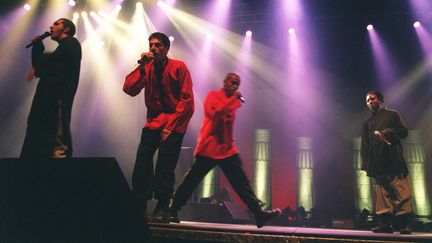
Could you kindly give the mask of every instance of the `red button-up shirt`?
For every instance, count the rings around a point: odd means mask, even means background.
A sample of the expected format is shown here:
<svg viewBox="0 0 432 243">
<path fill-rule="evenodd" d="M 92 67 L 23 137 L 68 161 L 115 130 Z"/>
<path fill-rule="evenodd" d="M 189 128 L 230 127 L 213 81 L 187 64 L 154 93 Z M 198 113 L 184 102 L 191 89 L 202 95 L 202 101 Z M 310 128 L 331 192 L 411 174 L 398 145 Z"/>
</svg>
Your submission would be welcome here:
<svg viewBox="0 0 432 243">
<path fill-rule="evenodd" d="M 212 91 L 208 94 L 204 104 L 204 117 L 198 140 L 197 146 L 194 154 L 216 159 L 224 159 L 238 153 L 238 150 L 235 146 L 233 136 L 233 128 L 235 117 L 235 112 L 241 105 L 240 101 L 235 96 L 227 97 L 225 91 L 223 89 Z"/>
<path fill-rule="evenodd" d="M 132 96 L 139 94 L 144 87 L 145 89 L 145 103 L 147 107 L 147 121 L 143 126 L 152 129 L 166 129 L 180 133 L 185 133 L 189 122 L 194 112 L 194 104 L 191 75 L 185 63 L 178 60 L 168 59 L 160 80 L 157 79 L 153 60 L 143 67 L 143 74 L 138 78 L 129 78 L 127 75 L 123 88 L 124 92 Z M 140 65 L 133 72 L 139 72 Z"/>
</svg>

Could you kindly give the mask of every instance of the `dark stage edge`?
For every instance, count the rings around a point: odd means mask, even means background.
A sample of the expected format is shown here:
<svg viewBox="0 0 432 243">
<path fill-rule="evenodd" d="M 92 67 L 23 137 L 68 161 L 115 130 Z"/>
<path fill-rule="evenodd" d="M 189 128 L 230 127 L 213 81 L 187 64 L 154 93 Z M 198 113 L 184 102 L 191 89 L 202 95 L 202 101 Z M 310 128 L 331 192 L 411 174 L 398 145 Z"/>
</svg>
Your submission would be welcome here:
<svg viewBox="0 0 432 243">
<path fill-rule="evenodd" d="M 152 242 L 174 242 L 178 243 L 189 242 L 259 242 L 270 242 L 274 243 L 285 242 L 432 242 L 432 233 L 417 233 L 415 232 L 411 235 L 401 235 L 397 232 L 392 234 L 378 234 L 368 231 L 337 229 L 327 229 L 315 228 L 293 227 L 266 226 L 260 229 L 253 225 L 207 223 L 187 221 L 183 221 L 179 224 L 165 224 L 149 223 L 153 235 Z"/>
</svg>

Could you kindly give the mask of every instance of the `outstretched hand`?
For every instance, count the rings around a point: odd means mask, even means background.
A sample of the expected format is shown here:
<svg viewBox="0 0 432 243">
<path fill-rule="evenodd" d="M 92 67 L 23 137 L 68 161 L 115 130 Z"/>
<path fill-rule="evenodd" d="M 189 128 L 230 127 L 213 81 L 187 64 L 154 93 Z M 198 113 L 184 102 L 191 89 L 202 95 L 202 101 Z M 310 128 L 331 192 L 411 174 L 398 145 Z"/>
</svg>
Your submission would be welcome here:
<svg viewBox="0 0 432 243">
<path fill-rule="evenodd" d="M 173 132 L 165 128 L 161 131 L 160 137 L 161 135 L 161 142 L 165 141 L 167 138 L 167 137 Z"/>
<path fill-rule="evenodd" d="M 33 66 L 29 71 L 27 75 L 27 81 L 31 81 L 33 80 L 35 75 L 35 70 Z"/>
</svg>

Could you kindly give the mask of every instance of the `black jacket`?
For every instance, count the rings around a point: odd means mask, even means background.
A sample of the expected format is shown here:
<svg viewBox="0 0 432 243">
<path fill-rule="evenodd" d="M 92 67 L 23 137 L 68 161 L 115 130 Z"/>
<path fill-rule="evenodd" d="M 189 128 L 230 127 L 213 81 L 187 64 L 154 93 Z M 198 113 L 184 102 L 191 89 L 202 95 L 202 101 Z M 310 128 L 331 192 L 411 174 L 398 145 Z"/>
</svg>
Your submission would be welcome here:
<svg viewBox="0 0 432 243">
<path fill-rule="evenodd" d="M 408 130 L 401 117 L 397 111 L 385 108 L 384 107 L 381 111 L 374 113 L 363 123 L 363 128 L 361 148 L 362 170 L 367 171 L 368 176 L 374 177 L 382 175 L 404 175 L 408 174 L 408 171 L 405 160 L 403 156 L 403 151 L 401 143 L 401 139 L 407 138 Z M 373 134 L 376 130 L 381 132 L 390 144 L 390 145 L 383 141 L 377 136 Z"/>
</svg>

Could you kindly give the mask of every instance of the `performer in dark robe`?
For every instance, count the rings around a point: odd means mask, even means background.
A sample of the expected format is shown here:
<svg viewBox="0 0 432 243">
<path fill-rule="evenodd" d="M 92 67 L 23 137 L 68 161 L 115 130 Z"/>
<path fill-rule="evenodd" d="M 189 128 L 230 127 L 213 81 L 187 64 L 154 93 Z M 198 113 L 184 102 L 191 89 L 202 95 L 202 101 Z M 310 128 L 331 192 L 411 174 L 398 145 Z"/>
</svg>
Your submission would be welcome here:
<svg viewBox="0 0 432 243">
<path fill-rule="evenodd" d="M 73 152 L 70 126 L 73 101 L 78 86 L 81 58 L 81 46 L 78 40 L 73 37 L 76 31 L 75 26 L 72 21 L 61 17 L 50 26 L 50 36 L 52 40 L 58 42 L 59 46 L 51 53 L 44 53 L 45 49 L 40 36 L 33 38 L 32 43 L 32 71 L 29 75 L 31 79 L 33 75 L 40 78 L 34 97 L 28 119 L 27 129 L 25 138 L 21 153 L 21 158 L 60 158 L 71 157 Z"/>
</svg>

